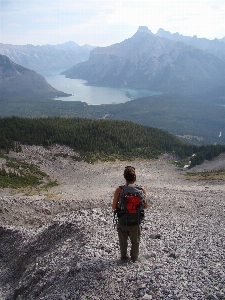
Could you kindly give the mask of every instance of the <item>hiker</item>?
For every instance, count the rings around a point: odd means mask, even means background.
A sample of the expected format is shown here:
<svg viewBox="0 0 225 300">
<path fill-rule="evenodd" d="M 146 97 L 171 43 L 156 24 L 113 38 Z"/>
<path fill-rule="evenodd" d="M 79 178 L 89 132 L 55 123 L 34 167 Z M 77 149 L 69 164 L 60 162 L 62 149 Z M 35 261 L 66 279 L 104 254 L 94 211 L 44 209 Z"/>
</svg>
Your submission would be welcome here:
<svg viewBox="0 0 225 300">
<path fill-rule="evenodd" d="M 130 238 L 131 244 L 131 249 L 130 253 L 131 259 L 134 263 L 138 260 L 140 239 L 141 231 L 141 226 L 140 224 L 143 218 L 144 214 L 144 209 L 148 208 L 148 202 L 146 198 L 146 190 L 142 187 L 134 184 L 136 180 L 135 167 L 127 166 L 124 171 L 124 177 L 126 181 L 126 185 L 120 186 L 115 190 L 112 206 L 114 213 L 117 212 L 118 219 L 117 228 L 122 261 L 125 261 L 130 258 L 127 253 L 128 237 Z M 140 203 L 135 209 L 133 203 L 131 208 L 131 202 L 136 203 L 136 201 Z"/>
</svg>

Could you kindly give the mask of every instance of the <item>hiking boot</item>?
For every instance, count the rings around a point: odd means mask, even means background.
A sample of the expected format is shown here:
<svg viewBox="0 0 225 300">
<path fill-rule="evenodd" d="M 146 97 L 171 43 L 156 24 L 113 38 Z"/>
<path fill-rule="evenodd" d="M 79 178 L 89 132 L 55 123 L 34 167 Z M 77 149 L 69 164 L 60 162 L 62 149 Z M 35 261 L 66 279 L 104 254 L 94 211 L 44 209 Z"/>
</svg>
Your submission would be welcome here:
<svg viewBox="0 0 225 300">
<path fill-rule="evenodd" d="M 138 257 L 131 257 L 131 261 L 135 263 L 136 262 L 138 262 Z"/>
<path fill-rule="evenodd" d="M 121 260 L 124 261 L 128 260 L 129 259 L 131 258 L 127 255 L 125 256 L 121 256 Z"/>
</svg>

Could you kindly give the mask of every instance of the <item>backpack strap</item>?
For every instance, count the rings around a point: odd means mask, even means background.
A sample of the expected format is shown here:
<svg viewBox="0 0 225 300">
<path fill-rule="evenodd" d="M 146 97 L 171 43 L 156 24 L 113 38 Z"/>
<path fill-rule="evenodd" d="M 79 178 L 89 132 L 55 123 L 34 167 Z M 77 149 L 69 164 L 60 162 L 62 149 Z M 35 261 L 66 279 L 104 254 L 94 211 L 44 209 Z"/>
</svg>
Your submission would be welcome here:
<svg viewBox="0 0 225 300">
<path fill-rule="evenodd" d="M 119 194 L 119 201 L 120 199 L 121 194 L 122 192 L 123 196 L 125 196 L 124 187 L 124 185 L 120 185 L 122 186 L 118 186 L 122 189 L 121 190 Z M 119 203 L 119 202 L 118 201 L 118 203 Z M 121 203 L 120 202 L 120 204 L 121 204 Z"/>
<path fill-rule="evenodd" d="M 117 212 L 115 209 L 113 213 L 114 213 L 113 221 L 114 225 L 114 229 L 115 228 L 118 222 Z"/>
</svg>

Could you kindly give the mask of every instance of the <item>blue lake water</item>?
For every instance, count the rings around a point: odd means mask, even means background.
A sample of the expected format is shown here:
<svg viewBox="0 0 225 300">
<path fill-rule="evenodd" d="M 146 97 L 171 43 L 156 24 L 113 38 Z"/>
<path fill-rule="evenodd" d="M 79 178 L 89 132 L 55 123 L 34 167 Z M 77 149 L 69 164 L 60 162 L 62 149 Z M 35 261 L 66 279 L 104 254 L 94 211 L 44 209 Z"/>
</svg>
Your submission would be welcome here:
<svg viewBox="0 0 225 300">
<path fill-rule="evenodd" d="M 124 103 L 133 99 L 155 95 L 161 94 L 162 93 L 150 90 L 142 89 L 118 88 L 106 87 L 94 86 L 86 85 L 87 81 L 80 79 L 73 79 L 67 78 L 63 75 L 56 74 L 52 73 L 53 74 L 43 74 L 49 84 L 58 90 L 62 91 L 69 94 L 73 95 L 69 97 L 61 97 L 55 98 L 55 100 L 70 101 L 80 101 L 85 102 L 90 105 L 111 104 Z"/>
</svg>

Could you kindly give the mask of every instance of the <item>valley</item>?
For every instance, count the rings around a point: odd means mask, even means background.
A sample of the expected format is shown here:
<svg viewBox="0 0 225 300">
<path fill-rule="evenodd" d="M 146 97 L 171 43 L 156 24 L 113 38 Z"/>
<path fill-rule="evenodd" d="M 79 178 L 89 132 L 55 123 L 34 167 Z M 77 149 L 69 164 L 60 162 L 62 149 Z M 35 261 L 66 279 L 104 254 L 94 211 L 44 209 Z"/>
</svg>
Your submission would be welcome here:
<svg viewBox="0 0 225 300">
<path fill-rule="evenodd" d="M 88 105 L 87 103 L 79 101 L 66 101 L 45 99 L 41 99 L 37 97 L 30 98 L 11 96 L 4 96 L 0 102 L 0 118 L 14 116 L 31 118 L 48 117 L 53 117 L 57 116 L 69 118 L 77 118 L 123 120 L 131 121 L 141 125 L 151 126 L 162 129 L 175 135 L 182 136 L 186 140 L 198 144 L 214 144 L 212 143 L 225 144 L 225 138 L 224 132 L 225 124 L 225 107 L 199 99 L 184 96 L 183 95 L 171 95 L 160 95 L 131 100 L 124 103 L 114 104 Z"/>
<path fill-rule="evenodd" d="M 0 53 L 7 55 L 15 61 L 40 71 L 54 87 L 47 83 L 41 75 L 33 73 L 27 69 L 18 76 L 17 71 L 24 68 L 12 61 L 7 65 L 2 64 L 0 102 L 0 118 L 16 115 L 22 117 L 50 117 L 55 116 L 97 119 L 128 120 L 139 124 L 156 127 L 167 131 L 185 140 L 195 144 L 224 144 L 225 121 L 224 116 L 225 112 L 224 101 L 225 63 L 218 53 L 223 54 L 224 40 L 217 41 L 203 40 L 197 38 L 183 37 L 159 30 L 157 34 L 153 34 L 146 26 L 140 26 L 134 35 L 120 43 L 106 47 L 79 46 L 75 43 L 71 42 L 54 46 L 46 45 L 42 47 L 36 46 L 17 46 L 0 44 Z M 53 73 L 59 72 L 70 65 L 68 69 L 63 71 L 61 75 L 49 76 Z M 51 100 L 57 95 L 57 100 Z M 66 98 L 70 94 L 74 95 Z"/>
</svg>

